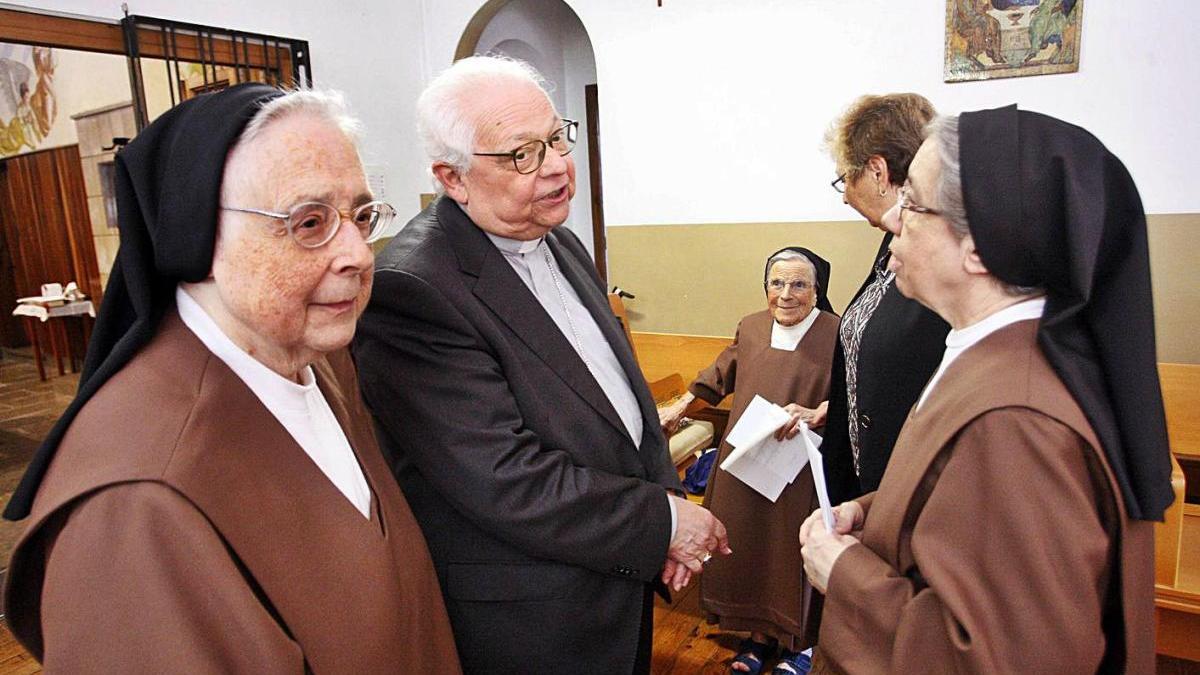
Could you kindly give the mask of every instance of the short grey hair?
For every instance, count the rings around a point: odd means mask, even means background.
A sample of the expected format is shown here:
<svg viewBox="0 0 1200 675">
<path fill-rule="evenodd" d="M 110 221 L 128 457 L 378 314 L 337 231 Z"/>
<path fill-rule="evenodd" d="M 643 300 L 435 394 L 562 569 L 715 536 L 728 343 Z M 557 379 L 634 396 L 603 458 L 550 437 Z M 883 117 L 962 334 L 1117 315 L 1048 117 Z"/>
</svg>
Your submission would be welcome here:
<svg viewBox="0 0 1200 675">
<path fill-rule="evenodd" d="M 765 270 L 763 281 L 764 285 L 768 282 L 770 271 L 774 265 L 780 262 L 791 260 L 802 260 L 808 264 L 812 271 L 815 287 L 819 288 L 819 282 L 817 268 L 814 262 L 808 257 L 797 251 L 791 250 L 783 250 L 773 255 L 768 259 Z"/>
<path fill-rule="evenodd" d="M 466 174 L 471 164 L 477 130 L 473 120 L 467 115 L 465 103 L 472 89 L 481 84 L 505 80 L 515 83 L 534 85 L 545 94 L 547 90 L 547 81 L 535 68 L 526 62 L 502 55 L 484 55 L 465 58 L 456 62 L 432 80 L 422 93 L 417 102 L 417 127 L 418 135 L 432 164 L 442 163 L 452 167 L 461 174 Z M 434 186 L 440 193 L 443 188 L 435 178 Z"/>
<path fill-rule="evenodd" d="M 254 114 L 239 137 L 237 143 L 242 144 L 253 140 L 259 136 L 268 125 L 275 121 L 297 113 L 311 114 L 325 119 L 342 131 L 356 146 L 361 138 L 363 129 L 361 121 L 351 113 L 343 94 L 337 91 L 302 88 L 285 91 L 283 95 L 272 99 L 263 104 Z"/>
<path fill-rule="evenodd" d="M 962 185 L 959 137 L 959 117 L 955 115 L 937 115 L 925 128 L 927 139 L 932 139 L 936 146 L 940 164 L 940 176 L 934 191 L 937 208 L 948 222 L 953 233 L 960 239 L 971 234 L 965 208 Z M 1044 295 L 1044 289 L 1034 286 L 1023 286 L 999 281 L 1005 293 L 1014 296 Z"/>
</svg>

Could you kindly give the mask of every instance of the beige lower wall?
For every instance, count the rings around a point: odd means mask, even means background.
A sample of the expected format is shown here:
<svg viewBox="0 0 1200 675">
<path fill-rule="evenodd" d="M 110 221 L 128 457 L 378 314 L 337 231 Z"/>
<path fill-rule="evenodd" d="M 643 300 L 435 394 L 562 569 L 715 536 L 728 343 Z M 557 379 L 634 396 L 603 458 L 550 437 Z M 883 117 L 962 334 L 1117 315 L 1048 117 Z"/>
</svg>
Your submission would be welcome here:
<svg viewBox="0 0 1200 675">
<path fill-rule="evenodd" d="M 840 314 L 868 272 L 882 234 L 862 221 L 788 223 L 724 223 L 689 225 L 624 226 L 607 228 L 609 282 L 636 294 L 637 298 L 625 301 L 633 331 L 694 335 L 731 336 L 739 318 L 766 305 L 761 283 L 762 266 L 769 253 L 788 245 L 807 246 L 831 262 L 830 300 Z M 1194 335 L 1200 323 L 1200 283 L 1196 281 L 1195 263 L 1200 260 L 1200 214 L 1149 215 L 1148 222 L 1159 361 L 1200 364 L 1200 342 Z"/>
</svg>

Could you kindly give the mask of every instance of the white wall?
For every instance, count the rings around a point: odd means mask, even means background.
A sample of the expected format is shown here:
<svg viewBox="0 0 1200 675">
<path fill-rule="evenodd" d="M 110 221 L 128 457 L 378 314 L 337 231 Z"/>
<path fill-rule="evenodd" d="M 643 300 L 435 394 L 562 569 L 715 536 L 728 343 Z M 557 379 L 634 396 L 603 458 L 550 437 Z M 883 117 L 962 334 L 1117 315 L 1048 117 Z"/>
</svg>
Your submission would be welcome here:
<svg viewBox="0 0 1200 675">
<path fill-rule="evenodd" d="M 1124 160 L 1141 189 L 1147 212 L 1200 212 L 1200 187 L 1184 173 L 1188 160 L 1200 155 L 1200 136 L 1194 124 L 1200 104 L 1200 43 L 1192 34 L 1200 19 L 1200 4 L 1191 0 L 1085 3 L 1079 73 L 953 84 L 942 83 L 945 3 L 939 0 L 917 2 L 805 0 L 664 0 L 662 8 L 649 0 L 566 0 L 582 20 L 595 48 L 600 98 L 606 218 L 608 225 L 856 219 L 829 187 L 834 167 L 820 145 L 829 122 L 858 94 L 910 90 L 925 94 L 941 111 L 954 112 L 1015 103 L 1077 123 L 1093 132 Z M 424 0 L 426 76 L 450 63 L 462 30 L 483 0 Z"/>
<path fill-rule="evenodd" d="M 316 85 L 345 91 L 355 113 L 362 118 L 368 130 L 362 148 L 368 168 L 377 167 L 384 175 L 387 197 L 403 216 L 417 212 L 419 193 L 431 191 L 416 138 L 414 110 L 415 97 L 423 85 L 421 10 L 418 0 L 395 2 L 382 0 L 263 0 L 235 3 L 224 0 L 129 0 L 131 13 L 308 40 Z M 115 20 L 120 18 L 120 0 L 17 0 L 11 4 Z"/>
<path fill-rule="evenodd" d="M 1190 0 L 1085 3 L 1081 68 L 1079 73 L 946 85 L 942 79 L 945 2 L 881 0 L 664 0 L 661 9 L 651 0 L 566 0 L 583 22 L 595 50 L 600 99 L 606 214 L 608 225 L 855 219 L 828 186 L 834 167 L 819 145 L 828 123 L 859 93 L 913 90 L 927 95 L 941 110 L 950 112 L 1015 103 L 1081 124 L 1107 143 L 1128 164 L 1150 213 L 1200 212 L 1200 188 L 1184 173 L 1187 160 L 1200 155 L 1200 134 L 1195 131 L 1196 110 L 1200 110 L 1200 43 L 1191 34 L 1200 21 L 1200 3 Z M 343 89 L 368 126 L 366 161 L 384 164 L 389 198 L 403 214 L 416 209 L 416 194 L 430 189 L 414 128 L 413 102 L 426 81 L 450 63 L 462 31 L 484 0 L 265 0 L 237 4 L 221 0 L 133 0 L 135 13 L 308 39 L 318 84 Z M 117 19 L 117 0 L 18 0 L 17 4 Z"/>
</svg>

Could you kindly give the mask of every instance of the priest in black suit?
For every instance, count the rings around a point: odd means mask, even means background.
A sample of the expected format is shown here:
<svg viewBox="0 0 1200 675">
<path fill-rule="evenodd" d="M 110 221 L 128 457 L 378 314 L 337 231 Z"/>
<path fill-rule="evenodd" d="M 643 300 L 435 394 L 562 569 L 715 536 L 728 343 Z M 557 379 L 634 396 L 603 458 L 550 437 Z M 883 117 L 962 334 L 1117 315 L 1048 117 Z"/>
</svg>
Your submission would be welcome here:
<svg viewBox="0 0 1200 675">
<path fill-rule="evenodd" d="M 428 539 L 466 673 L 648 673 L 654 586 L 683 586 L 711 555 L 729 552 L 724 527 L 704 509 L 679 497 L 680 485 L 659 426 L 655 406 L 585 248 L 563 224 L 574 189 L 573 147 L 577 124 L 559 117 L 531 66 L 505 58 L 475 57 L 458 62 L 429 85 L 418 103 L 419 124 L 442 195 L 403 229 L 377 259 L 374 296 L 361 322 L 354 349 L 363 390 L 385 453 Z"/>
</svg>

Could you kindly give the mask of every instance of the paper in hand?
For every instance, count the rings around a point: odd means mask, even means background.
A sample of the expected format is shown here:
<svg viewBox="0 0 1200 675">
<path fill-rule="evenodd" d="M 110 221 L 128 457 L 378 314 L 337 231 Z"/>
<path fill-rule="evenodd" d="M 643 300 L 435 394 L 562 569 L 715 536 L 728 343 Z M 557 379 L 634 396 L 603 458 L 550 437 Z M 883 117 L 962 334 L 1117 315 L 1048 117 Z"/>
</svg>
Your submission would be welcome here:
<svg viewBox="0 0 1200 675">
<path fill-rule="evenodd" d="M 735 448 L 719 466 L 773 502 L 777 500 L 783 489 L 792 482 L 808 461 L 801 439 L 797 438 L 781 441 L 775 440 L 774 433 L 791 419 L 791 415 L 778 406 L 756 395 L 725 439 Z"/>
<path fill-rule="evenodd" d="M 828 532 L 833 533 L 835 521 L 826 485 L 823 469 L 823 457 L 817 448 L 822 441 L 821 437 L 810 430 L 805 422 L 801 422 L 803 439 L 809 463 L 811 467 L 814 483 L 824 523 Z"/>
</svg>

